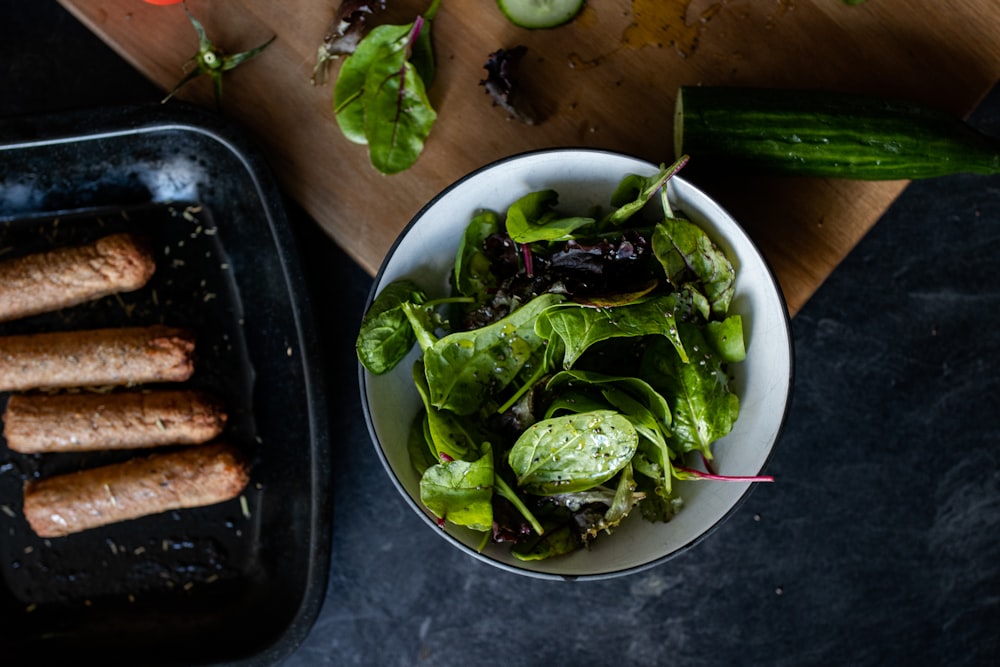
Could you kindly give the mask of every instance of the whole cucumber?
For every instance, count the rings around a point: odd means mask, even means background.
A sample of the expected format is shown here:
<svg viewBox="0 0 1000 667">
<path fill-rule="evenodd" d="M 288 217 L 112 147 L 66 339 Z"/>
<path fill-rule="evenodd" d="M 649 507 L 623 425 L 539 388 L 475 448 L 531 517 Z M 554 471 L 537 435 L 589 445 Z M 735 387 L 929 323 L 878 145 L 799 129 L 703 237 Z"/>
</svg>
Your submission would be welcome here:
<svg viewBox="0 0 1000 667">
<path fill-rule="evenodd" d="M 810 90 L 784 90 L 755 88 L 682 86 L 678 91 L 675 110 L 674 138 L 677 155 L 690 154 L 693 164 L 719 163 L 729 167 L 763 170 L 785 174 L 868 180 L 920 179 L 958 173 L 989 174 L 1000 173 L 1000 139 L 984 135 L 949 114 L 910 103 L 861 95 Z"/>
</svg>

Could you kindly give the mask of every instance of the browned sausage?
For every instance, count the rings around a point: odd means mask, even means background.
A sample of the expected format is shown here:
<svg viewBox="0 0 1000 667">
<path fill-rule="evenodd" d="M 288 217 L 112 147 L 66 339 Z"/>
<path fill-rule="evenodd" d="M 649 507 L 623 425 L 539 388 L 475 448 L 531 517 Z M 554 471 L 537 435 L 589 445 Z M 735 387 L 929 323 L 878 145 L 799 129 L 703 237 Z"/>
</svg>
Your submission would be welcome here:
<svg viewBox="0 0 1000 667">
<path fill-rule="evenodd" d="M 75 305 L 111 294 L 136 290 L 144 286 L 155 272 L 155 260 L 147 247 L 131 234 L 121 233 L 110 235 L 84 245 L 65 247 L 0 262 L 0 322 L 8 321 Z"/>
<path fill-rule="evenodd" d="M 44 480 L 26 482 L 24 492 L 24 514 L 35 533 L 41 537 L 59 537 L 113 523 L 172 510 L 210 505 L 232 499 L 242 492 L 249 480 L 247 464 L 236 448 L 228 444 L 217 443 L 167 452 L 161 452 L 115 464 L 52 477 Z"/>
<path fill-rule="evenodd" d="M 9 449 L 23 453 L 46 453 L 154 447 L 175 444 L 201 444 L 219 437 L 228 418 L 220 402 L 206 393 L 201 391 L 164 389 L 160 390 L 103 393 L 15 394 L 10 396 L 3 416 L 4 432 Z"/>
<path fill-rule="evenodd" d="M 191 331 L 162 325 L 19 335 L 0 337 L 0 391 L 21 391 L 30 389 L 81 386 L 131 385 L 153 382 L 180 382 L 189 379 L 194 370 L 194 335 Z"/>
</svg>

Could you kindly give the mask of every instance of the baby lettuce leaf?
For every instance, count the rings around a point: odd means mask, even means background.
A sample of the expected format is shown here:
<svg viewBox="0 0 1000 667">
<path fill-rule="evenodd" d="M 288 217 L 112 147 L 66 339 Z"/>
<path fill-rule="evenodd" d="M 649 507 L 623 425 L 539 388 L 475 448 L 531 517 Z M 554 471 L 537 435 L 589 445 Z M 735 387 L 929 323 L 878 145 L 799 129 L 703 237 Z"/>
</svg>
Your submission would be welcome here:
<svg viewBox="0 0 1000 667">
<path fill-rule="evenodd" d="M 409 168 L 419 157 L 436 119 L 436 113 L 427 96 L 425 86 L 409 59 L 408 48 L 390 53 L 374 62 L 366 75 L 363 89 L 364 103 L 364 128 L 369 146 L 369 155 L 372 163 L 381 173 L 394 174 Z M 419 18 L 413 29 L 419 34 Z"/>
<path fill-rule="evenodd" d="M 473 461 L 454 460 L 436 464 L 425 471 L 420 480 L 420 497 L 423 504 L 440 519 L 478 531 L 489 531 L 492 527 L 493 519 L 492 504 L 494 481 L 493 455 L 488 443 L 484 447 L 482 456 Z"/>
<path fill-rule="evenodd" d="M 511 239 L 517 243 L 524 244 L 542 241 L 565 241 L 573 238 L 573 233 L 579 229 L 594 223 L 594 219 L 587 217 L 562 217 L 553 210 L 558 201 L 558 194 L 553 190 L 543 190 L 529 193 L 517 200 L 508 208 L 506 216 L 506 230 Z"/>
<path fill-rule="evenodd" d="M 734 314 L 720 321 L 711 321 L 706 324 L 705 331 L 705 336 L 724 361 L 736 363 L 746 360 L 746 352 L 742 324 L 742 317 L 738 314 Z"/>
<path fill-rule="evenodd" d="M 518 486 L 528 492 L 540 495 L 547 495 L 587 490 L 610 479 L 627 464 L 635 452 L 638 442 L 638 436 L 629 419 L 611 410 L 600 410 L 591 412 L 567 415 L 537 422 L 530 427 L 518 438 L 508 455 L 508 461 L 517 478 Z"/>
<path fill-rule="evenodd" d="M 611 205 L 616 207 L 602 222 L 602 227 L 610 226 L 619 226 L 643 209 L 656 192 L 665 186 L 666 182 L 684 166 L 688 160 L 687 156 L 682 156 L 678 161 L 668 167 L 661 166 L 660 170 L 657 174 L 647 177 L 636 174 L 629 174 L 621 181 L 611 197 Z"/>
<path fill-rule="evenodd" d="M 673 456 L 666 440 L 670 435 L 671 414 L 667 401 L 648 383 L 638 378 L 613 376 L 589 371 L 570 370 L 558 373 L 550 379 L 546 387 L 561 397 L 565 392 L 562 387 L 568 386 L 575 389 L 588 386 L 599 388 L 602 396 L 607 405 L 617 410 L 630 420 L 640 437 L 639 449 L 650 464 L 641 466 L 640 472 L 656 479 L 666 493 L 670 493 L 674 471 L 670 461 Z M 576 399 L 577 404 L 587 405 L 586 400 Z"/>
<path fill-rule="evenodd" d="M 334 111 L 337 123 L 345 137 L 354 143 L 367 144 L 368 140 L 365 131 L 365 110 L 363 96 L 365 81 L 370 69 L 374 63 L 387 57 L 390 53 L 405 50 L 412 25 L 381 25 L 374 28 L 357 46 L 354 52 L 344 60 L 334 87 Z"/>
<path fill-rule="evenodd" d="M 429 391 L 425 375 L 423 362 L 419 360 L 414 365 L 412 372 L 415 385 L 423 401 L 427 417 L 427 441 L 435 459 L 439 461 L 442 457 L 458 460 L 469 460 L 479 455 L 481 443 L 485 441 L 476 424 L 446 410 L 439 410 L 429 402 Z"/>
<path fill-rule="evenodd" d="M 439 462 L 437 455 L 432 451 L 431 438 L 426 410 L 421 410 L 415 415 L 408 433 L 407 450 L 412 464 L 417 472 L 422 475 L 427 468 Z"/>
<path fill-rule="evenodd" d="M 400 280 L 390 284 L 377 295 L 362 321 L 356 341 L 356 349 L 358 357 L 363 366 L 375 375 L 382 374 L 392 369 L 405 357 L 416 341 L 415 333 L 409 322 L 403 306 L 407 303 L 419 305 L 426 301 L 426 293 L 410 280 Z"/>
<path fill-rule="evenodd" d="M 691 280 L 701 287 L 699 291 L 707 297 L 713 314 L 723 317 L 727 312 L 735 291 L 735 270 L 725 254 L 709 238 L 701 228 L 684 219 L 667 217 L 655 228 L 652 239 L 653 252 L 663 266 L 668 281 L 678 289 Z"/>
<path fill-rule="evenodd" d="M 635 482 L 631 462 L 622 469 L 612 502 L 604 514 L 600 523 L 588 528 L 588 537 L 596 537 L 598 529 L 609 533 L 625 519 L 638 502 L 644 499 L 645 493 L 635 491 L 637 487 Z"/>
<path fill-rule="evenodd" d="M 493 273 L 490 260 L 483 249 L 483 244 L 486 239 L 499 231 L 500 221 L 497 213 L 490 210 L 481 210 L 476 212 L 464 232 L 457 251 L 454 272 L 454 281 L 457 291 L 464 296 L 474 297 L 479 304 L 487 300 L 489 290 L 496 287 L 497 280 Z"/>
<path fill-rule="evenodd" d="M 353 53 L 344 61 L 334 89 L 334 112 L 340 129 L 349 140 L 361 144 L 368 144 L 370 161 L 381 173 L 392 174 L 405 170 L 417 160 L 436 119 L 436 114 L 426 94 L 426 83 L 421 75 L 434 76 L 433 56 L 429 34 L 421 35 L 430 29 L 430 21 L 418 16 L 412 24 L 377 26 L 359 43 Z M 437 10 L 436 0 L 428 11 L 431 15 Z M 415 57 L 420 69 L 410 60 Z"/>
<path fill-rule="evenodd" d="M 556 336 L 561 340 L 565 348 L 562 362 L 563 368 L 570 368 L 588 348 L 599 342 L 613 338 L 629 338 L 655 334 L 662 335 L 671 341 L 683 357 L 688 356 L 677 334 L 677 321 L 675 313 L 679 300 L 675 293 L 641 300 L 632 304 L 606 308 L 592 308 L 568 304 L 548 310 L 539 317 L 535 331 L 542 337 L 549 340 Z"/>
<path fill-rule="evenodd" d="M 679 328 L 686 350 L 690 350 L 691 358 L 687 364 L 681 361 L 674 348 L 661 339 L 653 339 L 647 348 L 640 365 L 640 376 L 667 398 L 672 412 L 671 435 L 671 445 L 678 448 L 680 453 L 696 451 L 711 459 L 711 443 L 731 431 L 739 411 L 739 398 L 728 388 L 729 379 L 724 370 L 722 360 L 707 342 L 697 326 L 684 323 Z"/>
<path fill-rule="evenodd" d="M 567 386 L 573 387 L 611 385 L 628 392 L 633 398 L 640 400 L 643 406 L 655 419 L 657 428 L 668 428 L 671 422 L 670 410 L 666 399 L 655 390 L 648 382 L 636 377 L 606 375 L 598 372 L 582 370 L 565 370 L 556 374 L 548 381 L 546 388 L 552 392 Z"/>
<path fill-rule="evenodd" d="M 468 415 L 476 412 L 508 386 L 526 366 L 541 366 L 544 356 L 544 341 L 534 333 L 534 322 L 546 309 L 562 301 L 562 295 L 544 294 L 529 301 L 507 316 L 487 326 L 475 330 L 455 332 L 441 338 L 424 351 L 424 363 L 431 405 L 442 410 L 448 410 L 460 415 Z"/>
</svg>

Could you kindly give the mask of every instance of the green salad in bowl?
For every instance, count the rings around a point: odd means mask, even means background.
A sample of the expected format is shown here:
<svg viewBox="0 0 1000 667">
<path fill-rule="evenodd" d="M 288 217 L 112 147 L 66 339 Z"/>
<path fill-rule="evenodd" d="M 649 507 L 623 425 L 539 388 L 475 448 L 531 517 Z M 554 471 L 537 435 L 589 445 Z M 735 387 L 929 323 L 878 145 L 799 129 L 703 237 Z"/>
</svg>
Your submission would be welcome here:
<svg viewBox="0 0 1000 667">
<path fill-rule="evenodd" d="M 523 154 L 488 166 L 455 183 L 420 212 L 400 237 L 380 270 L 357 340 L 363 401 L 372 438 L 393 480 L 413 508 L 457 546 L 493 564 L 522 573 L 556 577 L 604 577 L 652 565 L 696 541 L 730 512 L 754 482 L 771 480 L 760 473 L 782 426 L 790 392 L 792 360 L 787 314 L 774 278 L 747 236 L 724 211 L 675 175 L 686 159 L 661 167 L 607 151 L 559 149 Z"/>
</svg>

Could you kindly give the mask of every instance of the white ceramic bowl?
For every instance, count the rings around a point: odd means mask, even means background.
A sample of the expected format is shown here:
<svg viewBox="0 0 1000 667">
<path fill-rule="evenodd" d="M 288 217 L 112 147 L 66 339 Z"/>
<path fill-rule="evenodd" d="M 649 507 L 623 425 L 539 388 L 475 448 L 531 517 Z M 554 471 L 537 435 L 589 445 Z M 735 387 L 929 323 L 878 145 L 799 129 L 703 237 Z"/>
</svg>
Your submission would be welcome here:
<svg viewBox="0 0 1000 667">
<path fill-rule="evenodd" d="M 612 535 L 600 535 L 589 549 L 558 558 L 522 563 L 509 554 L 509 545 L 491 545 L 478 553 L 479 534 L 449 524 L 443 530 L 419 501 L 419 478 L 409 460 L 406 445 L 409 426 L 421 403 L 411 378 L 411 368 L 420 351 L 416 350 L 390 373 L 376 377 L 361 367 L 359 374 L 363 408 L 374 446 L 395 486 L 428 527 L 467 554 L 508 571 L 545 578 L 595 579 L 627 574 L 656 564 L 695 544 L 732 512 L 745 496 L 753 483 L 713 481 L 680 482 L 684 508 L 668 523 L 650 523 L 634 512 Z M 460 179 L 429 202 L 404 229 L 381 266 L 368 301 L 392 281 L 411 277 L 433 297 L 446 296 L 458 241 L 475 210 L 488 207 L 502 214 L 511 203 L 528 192 L 549 188 L 558 191 L 561 211 L 589 211 L 595 206 L 607 207 L 612 191 L 627 173 L 654 175 L 658 166 L 623 154 L 591 149 L 549 149 L 517 155 L 492 163 Z M 735 220 L 709 197 L 677 176 L 668 182 L 668 196 L 674 208 L 702 227 L 727 254 L 738 272 L 732 309 L 743 317 L 747 348 L 746 361 L 730 366 L 741 409 L 733 431 L 714 445 L 716 472 L 723 475 L 758 475 L 763 469 L 782 429 L 789 404 L 793 371 L 793 355 L 787 309 L 776 280 L 758 250 Z"/>
</svg>

